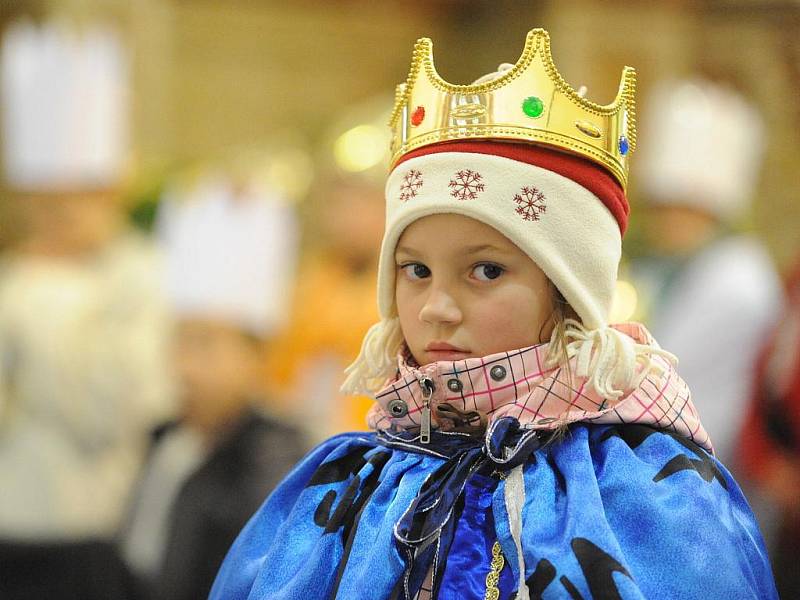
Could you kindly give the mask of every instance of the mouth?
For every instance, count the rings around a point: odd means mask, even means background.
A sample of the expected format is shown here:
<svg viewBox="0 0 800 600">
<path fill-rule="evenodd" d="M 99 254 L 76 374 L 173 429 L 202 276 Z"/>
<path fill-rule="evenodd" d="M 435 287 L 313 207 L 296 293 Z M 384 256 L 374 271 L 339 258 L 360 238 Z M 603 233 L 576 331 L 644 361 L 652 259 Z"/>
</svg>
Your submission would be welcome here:
<svg viewBox="0 0 800 600">
<path fill-rule="evenodd" d="M 469 350 L 454 346 L 451 344 L 444 342 L 435 341 L 428 344 L 425 348 L 426 355 L 434 361 L 451 360 L 460 360 L 472 356 Z"/>
</svg>

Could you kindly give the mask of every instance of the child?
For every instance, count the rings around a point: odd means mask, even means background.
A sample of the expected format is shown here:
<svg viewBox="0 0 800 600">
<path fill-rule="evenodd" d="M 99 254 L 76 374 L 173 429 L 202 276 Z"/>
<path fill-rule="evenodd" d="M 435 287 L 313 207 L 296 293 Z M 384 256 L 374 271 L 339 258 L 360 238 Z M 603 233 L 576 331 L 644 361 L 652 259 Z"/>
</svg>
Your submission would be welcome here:
<svg viewBox="0 0 800 600">
<path fill-rule="evenodd" d="M 712 448 L 670 354 L 660 349 L 640 324 L 607 324 L 628 209 L 625 193 L 628 153 L 634 149 L 633 71 L 626 68 L 617 100 L 605 108 L 587 101 L 564 82 L 551 61 L 547 32 L 532 30 L 520 60 L 469 86 L 448 85 L 434 71 L 429 40 L 418 41 L 409 78 L 399 89 L 394 113 L 393 166 L 386 185 L 387 219 L 379 266 L 378 297 L 382 320 L 368 332 L 358 360 L 348 369 L 347 390 L 369 390 L 377 401 L 369 416 L 373 434 L 342 434 L 322 444 L 294 469 L 240 534 L 217 577 L 211 598 L 496 598 L 775 598 L 774 584 L 758 529 L 737 484 L 711 454 Z"/>
<path fill-rule="evenodd" d="M 154 244 L 127 224 L 124 198 L 130 165 L 130 54 L 123 31 L 93 14 L 75 20 L 68 9 L 53 17 L 27 3 L 11 5 L 3 2 L 0 30 L 0 188 L 0 238 L 0 406 L 0 597 L 6 600 L 37 598 L 129 598 L 126 572 L 114 544 L 136 476 L 144 460 L 148 429 L 171 413 L 170 374 L 166 364 L 169 320 L 159 278 L 159 261 Z"/>
<path fill-rule="evenodd" d="M 206 171 L 195 183 L 172 186 L 161 203 L 156 226 L 165 253 L 165 286 L 176 322 L 173 359 L 177 377 L 179 418 L 156 431 L 148 460 L 140 478 L 121 540 L 123 555 L 141 588 L 141 598 L 187 600 L 207 597 L 228 548 L 251 515 L 307 448 L 300 432 L 272 417 L 269 390 L 262 371 L 265 350 L 283 325 L 287 311 L 286 284 L 292 277 L 296 244 L 294 209 L 258 182 L 259 172 L 232 173 L 214 168 Z"/>
</svg>

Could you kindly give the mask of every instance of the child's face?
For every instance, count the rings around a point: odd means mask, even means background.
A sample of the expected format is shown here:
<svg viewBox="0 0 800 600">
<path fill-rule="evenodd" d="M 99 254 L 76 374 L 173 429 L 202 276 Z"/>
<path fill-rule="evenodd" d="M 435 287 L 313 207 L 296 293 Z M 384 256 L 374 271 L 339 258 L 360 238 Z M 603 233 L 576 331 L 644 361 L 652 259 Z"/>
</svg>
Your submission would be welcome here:
<svg viewBox="0 0 800 600">
<path fill-rule="evenodd" d="M 412 355 L 419 364 L 483 356 L 533 345 L 549 338 L 552 327 L 550 319 L 553 310 L 549 281 L 535 263 L 515 245 L 495 229 L 471 218 L 454 214 L 430 215 L 414 222 L 402 234 L 396 249 L 396 300 L 402 331 Z"/>
<path fill-rule="evenodd" d="M 214 430 L 238 418 L 252 394 L 258 378 L 260 365 L 260 354 L 252 342 L 246 338 L 236 327 L 215 319 L 185 318 L 178 323 L 175 342 L 176 364 L 181 387 L 183 415 L 190 424 L 202 430 Z"/>
</svg>

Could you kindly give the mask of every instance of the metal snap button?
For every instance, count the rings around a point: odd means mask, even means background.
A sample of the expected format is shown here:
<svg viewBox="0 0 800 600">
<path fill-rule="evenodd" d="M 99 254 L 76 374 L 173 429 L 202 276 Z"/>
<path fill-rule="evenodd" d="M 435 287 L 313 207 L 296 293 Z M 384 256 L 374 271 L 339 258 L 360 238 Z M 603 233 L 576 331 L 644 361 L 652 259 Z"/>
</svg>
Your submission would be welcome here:
<svg viewBox="0 0 800 600">
<path fill-rule="evenodd" d="M 506 369 L 500 365 L 496 365 L 491 368 L 490 373 L 492 379 L 498 382 L 502 380 L 506 377 Z"/>
<path fill-rule="evenodd" d="M 455 378 L 450 378 L 447 383 L 447 386 L 449 390 L 456 393 L 462 391 L 463 387 L 463 383 L 459 379 Z"/>
<path fill-rule="evenodd" d="M 406 415 L 408 411 L 408 408 L 406 402 L 400 399 L 395 399 L 390 401 L 387 406 L 388 410 L 393 417 L 402 417 Z"/>
</svg>

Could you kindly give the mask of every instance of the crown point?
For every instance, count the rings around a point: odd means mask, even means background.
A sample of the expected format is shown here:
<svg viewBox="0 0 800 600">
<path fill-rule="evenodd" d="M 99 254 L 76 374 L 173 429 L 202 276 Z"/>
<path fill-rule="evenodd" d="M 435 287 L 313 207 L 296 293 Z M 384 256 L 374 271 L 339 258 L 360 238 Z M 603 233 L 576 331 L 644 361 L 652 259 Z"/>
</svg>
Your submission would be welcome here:
<svg viewBox="0 0 800 600">
<path fill-rule="evenodd" d="M 528 117 L 537 118 L 543 114 L 544 110 L 544 105 L 541 99 L 535 96 L 530 96 L 523 101 L 522 106 L 522 110 Z"/>
<path fill-rule="evenodd" d="M 545 29 L 541 28 L 535 28 L 528 31 L 527 40 L 532 40 L 541 38 L 549 42 L 549 33 Z"/>
</svg>

